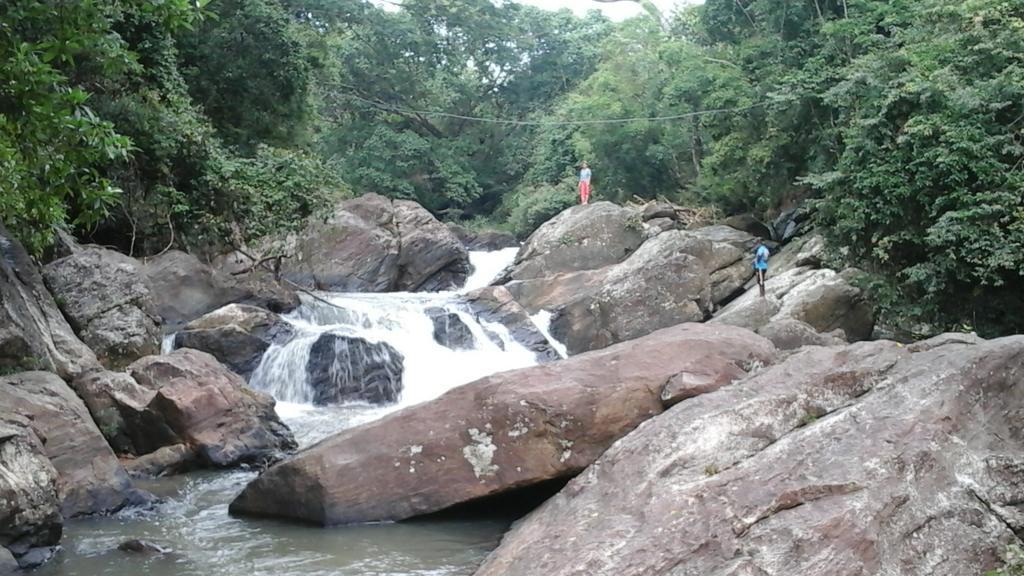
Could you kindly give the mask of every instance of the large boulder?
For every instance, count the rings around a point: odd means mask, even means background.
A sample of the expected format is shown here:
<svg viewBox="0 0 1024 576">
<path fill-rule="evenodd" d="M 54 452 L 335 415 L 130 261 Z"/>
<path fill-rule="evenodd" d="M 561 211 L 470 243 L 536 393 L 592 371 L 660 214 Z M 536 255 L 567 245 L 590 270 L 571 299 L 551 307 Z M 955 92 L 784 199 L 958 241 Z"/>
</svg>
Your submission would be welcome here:
<svg viewBox="0 0 1024 576">
<path fill-rule="evenodd" d="M 1024 388 L 1024 336 L 970 346 L 953 344 L 914 354 L 892 342 L 862 343 L 840 348 L 811 348 L 732 386 L 686 401 L 647 423 L 609 449 L 597 462 L 510 531 L 476 576 L 667 574 L 721 576 L 780 574 L 851 576 L 869 574 L 905 574 L 945 576 L 986 573 L 998 566 L 1000 557 L 1024 525 L 1019 505 L 1024 493 L 1019 471 L 1024 462 Z"/>
<path fill-rule="evenodd" d="M 374 343 L 358 337 L 331 333 L 326 333 L 319 336 L 311 347 L 307 367 L 309 383 L 313 391 L 312 403 L 319 405 L 334 404 L 349 402 L 366 402 L 374 404 L 387 404 L 397 402 L 401 395 L 404 360 L 402 354 L 385 342 Z"/>
<path fill-rule="evenodd" d="M 246 292 L 234 284 L 228 276 L 215 271 L 194 256 L 180 251 L 170 251 L 146 261 L 144 269 L 145 276 L 156 304 L 157 311 L 167 325 L 172 328 L 178 327 L 206 313 L 230 303 L 243 300 L 246 296 Z"/>
<path fill-rule="evenodd" d="M 295 333 L 291 325 L 275 313 L 253 306 L 237 304 L 231 304 L 207 314 L 189 323 L 175 337 L 175 346 L 179 348 L 191 348 L 209 353 L 232 370 L 248 379 L 259 364 L 265 351 L 273 344 L 285 341 Z"/>
<path fill-rule="evenodd" d="M 26 372 L 0 378 L 0 419 L 10 420 L 13 415 L 27 418 L 33 431 L 42 440 L 45 453 L 58 473 L 57 487 L 61 502 L 61 512 L 66 517 L 113 512 L 132 502 L 135 497 L 129 478 L 93 421 L 87 408 L 66 383 L 54 374 L 46 372 Z"/>
<path fill-rule="evenodd" d="M 490 230 L 474 231 L 460 225 L 450 222 L 447 226 L 463 244 L 467 250 L 474 251 L 495 251 L 519 246 L 519 242 L 513 234 L 496 230 Z"/>
<path fill-rule="evenodd" d="M 65 316 L 81 339 L 94 351 L 101 362 L 109 368 L 121 368 L 142 357 L 158 352 L 160 347 L 159 318 L 150 292 L 140 266 L 134 259 L 115 251 L 96 246 L 84 246 L 71 254 L 48 264 L 43 268 L 45 282 Z"/>
<path fill-rule="evenodd" d="M 557 360 L 562 357 L 535 324 L 527 311 L 513 297 L 509 290 L 501 286 L 491 286 L 472 291 L 464 295 L 471 311 L 482 324 L 490 323 L 504 326 L 512 340 L 533 352 L 539 363 Z M 503 345 L 501 338 L 496 335 L 499 345 Z"/>
<path fill-rule="evenodd" d="M 0 410 L 0 504 L 0 554 L 0 574 L 7 574 L 19 565 L 18 560 L 24 558 L 23 568 L 33 568 L 31 558 L 41 556 L 35 551 L 44 550 L 43 557 L 49 556 L 61 539 L 63 518 L 60 512 L 61 501 L 58 490 L 58 473 L 46 455 L 43 445 L 26 418 Z"/>
<path fill-rule="evenodd" d="M 395 219 L 400 237 L 399 272 L 396 288 L 401 291 L 439 291 L 461 287 L 472 271 L 467 250 L 454 234 L 418 203 L 406 200 L 395 200 L 394 205 Z"/>
<path fill-rule="evenodd" d="M 609 446 L 647 419 L 663 411 L 662 389 L 670 378 L 687 371 L 700 371 L 710 357 L 741 368 L 771 362 L 775 350 L 767 340 L 741 329 L 687 323 L 603 350 L 546 365 L 496 374 L 452 390 L 436 400 L 411 407 L 371 423 L 345 431 L 264 472 L 230 505 L 233 513 L 296 519 L 324 525 L 405 519 L 576 474 L 597 459 Z"/>
<path fill-rule="evenodd" d="M 247 464 L 261 464 L 278 460 L 286 452 L 295 448 L 296 444 L 291 432 L 279 419 L 274 409 L 275 401 L 271 397 L 248 388 L 241 377 L 225 368 L 212 356 L 204 352 L 183 348 L 166 355 L 146 357 L 132 364 L 128 370 L 137 383 L 148 392 L 141 410 L 127 417 L 136 454 L 147 454 L 165 446 L 185 444 L 192 448 L 202 465 L 219 468 Z"/>
<path fill-rule="evenodd" d="M 375 193 L 340 203 L 326 222 L 311 222 L 296 239 L 293 257 L 285 259 L 282 270 L 285 278 L 307 288 L 346 292 L 371 292 L 441 290 L 456 288 L 464 283 L 470 272 L 468 253 L 454 233 L 418 204 L 410 201 L 392 201 Z"/>
<path fill-rule="evenodd" d="M 557 314 L 552 326 L 553 335 L 565 344 L 570 353 L 592 350 L 641 336 L 661 328 L 685 322 L 702 321 L 711 315 L 716 298 L 724 299 L 741 287 L 751 273 L 742 251 L 728 243 L 710 241 L 698 233 L 676 230 L 665 232 L 646 242 L 623 263 L 608 267 L 599 281 L 583 282 L 595 286 L 593 290 L 576 292 L 570 301 L 556 308 Z M 553 278 L 555 286 L 567 280 L 574 284 L 576 278 Z M 565 289 L 556 288 L 552 293 L 569 293 Z"/>
<path fill-rule="evenodd" d="M 749 290 L 717 313 L 712 322 L 735 325 L 754 330 L 760 330 L 770 323 L 788 319 L 798 320 L 821 333 L 831 333 L 840 329 L 850 342 L 868 339 L 873 331 L 875 317 L 873 307 L 860 288 L 856 287 L 853 282 L 856 271 L 850 270 L 840 273 L 827 269 L 814 269 L 806 267 L 798 267 L 778 274 L 771 274 L 765 283 L 766 297 L 762 298 L 756 289 Z"/>
<path fill-rule="evenodd" d="M 640 246 L 644 239 L 642 219 L 637 211 L 607 202 L 596 202 L 589 205 L 569 208 L 544 224 L 530 236 L 519 251 L 511 275 L 512 280 L 524 280 L 583 270 L 595 269 L 621 262 Z"/>
<path fill-rule="evenodd" d="M 73 380 L 71 385 L 75 392 L 84 402 L 98 428 L 116 454 L 136 454 L 134 437 L 141 435 L 151 437 L 159 435 L 163 427 L 154 423 L 141 421 L 140 416 L 153 392 L 142 387 L 128 373 L 100 370 L 96 370 L 83 375 Z M 168 432 L 166 436 L 174 436 Z"/>
<path fill-rule="evenodd" d="M 63 378 L 70 379 L 89 371 L 101 368 L 95 354 L 77 338 L 45 286 L 39 270 L 19 242 L 0 224 L 0 371 L 37 370 L 54 371 Z"/>
</svg>

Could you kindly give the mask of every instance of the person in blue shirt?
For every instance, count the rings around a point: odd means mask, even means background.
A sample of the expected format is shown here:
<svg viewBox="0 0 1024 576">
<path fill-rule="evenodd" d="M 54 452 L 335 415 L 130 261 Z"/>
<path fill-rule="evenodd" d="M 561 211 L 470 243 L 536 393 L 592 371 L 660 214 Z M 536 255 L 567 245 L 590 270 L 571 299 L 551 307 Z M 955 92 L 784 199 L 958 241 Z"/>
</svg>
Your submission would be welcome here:
<svg viewBox="0 0 1024 576">
<path fill-rule="evenodd" d="M 587 162 L 583 161 L 581 166 L 581 170 L 579 176 L 579 191 L 581 204 L 586 205 L 588 204 L 591 190 L 590 186 L 592 174 Z"/>
<path fill-rule="evenodd" d="M 767 246 L 764 245 L 763 241 L 759 239 L 755 245 L 753 266 L 756 272 L 758 284 L 760 289 L 760 295 L 765 298 L 765 280 L 768 269 L 768 261 L 770 257 L 770 252 Z"/>
</svg>

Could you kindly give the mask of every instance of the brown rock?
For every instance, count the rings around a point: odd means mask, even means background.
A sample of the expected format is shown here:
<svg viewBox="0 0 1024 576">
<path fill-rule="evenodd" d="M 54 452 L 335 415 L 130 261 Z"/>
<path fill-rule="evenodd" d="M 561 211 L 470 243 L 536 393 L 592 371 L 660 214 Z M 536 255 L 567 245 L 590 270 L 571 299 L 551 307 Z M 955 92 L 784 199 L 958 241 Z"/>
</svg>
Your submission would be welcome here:
<svg viewBox="0 0 1024 576">
<path fill-rule="evenodd" d="M 794 350 L 806 346 L 833 346 L 846 344 L 846 339 L 828 334 L 823 334 L 816 331 L 809 325 L 801 321 L 789 318 L 784 318 L 777 321 L 770 322 L 757 330 L 759 334 L 771 340 L 779 350 Z"/>
<path fill-rule="evenodd" d="M 841 348 L 811 348 L 729 387 L 683 402 L 621 440 L 563 490 L 514 527 L 476 576 L 667 574 L 717 576 L 784 574 L 850 576 L 869 574 L 907 574 L 934 576 L 981 574 L 998 567 L 1000 555 L 1024 524 L 1017 505 L 1024 493 L 1019 471 L 1024 462 L 1024 398 L 1019 385 L 1024 374 L 1024 336 L 972 345 L 952 344 L 914 355 L 890 342 L 863 343 Z"/>
<path fill-rule="evenodd" d="M 724 357 L 733 365 L 745 362 L 769 362 L 775 353 L 769 342 L 745 330 L 696 324 L 677 326 L 597 352 L 546 365 L 497 374 L 457 388 L 436 399 L 339 434 L 262 473 L 230 506 L 233 513 L 290 518 L 325 525 L 360 522 L 399 520 L 444 509 L 465 502 L 577 473 L 596 459 L 609 446 L 645 420 L 662 411 L 661 388 L 675 374 L 697 370 L 712 357 Z"/>
<path fill-rule="evenodd" d="M 199 350 L 209 353 L 232 370 L 246 378 L 250 376 L 259 364 L 265 351 L 274 343 L 288 340 L 293 334 L 292 326 L 275 313 L 253 306 L 238 304 L 231 304 L 207 314 L 189 323 L 175 337 L 175 346 Z"/>
<path fill-rule="evenodd" d="M 196 466 L 196 455 L 192 448 L 184 444 L 178 444 L 163 447 L 153 452 L 137 458 L 123 459 L 122 462 L 126 470 L 132 477 L 141 478 L 151 478 L 182 473 Z"/>
<path fill-rule="evenodd" d="M 27 372 L 0 378 L 0 419 L 15 415 L 28 418 L 32 429 L 43 442 L 45 453 L 58 473 L 58 490 L 61 500 L 61 513 L 67 517 L 116 511 L 129 503 L 133 495 L 129 478 L 92 420 L 87 408 L 67 384 L 54 374 L 45 372 Z"/>
<path fill-rule="evenodd" d="M 514 300 L 510 292 L 503 286 L 490 286 L 467 293 L 464 297 L 474 315 L 480 320 L 500 324 L 506 327 L 513 340 L 535 353 L 538 362 L 548 362 L 562 358 L 535 325 L 527 311 Z"/>
<path fill-rule="evenodd" d="M 230 277 L 215 271 L 192 255 L 173 250 L 148 260 L 144 267 L 144 273 L 158 312 L 165 324 L 171 327 L 178 327 L 206 313 L 233 302 L 241 301 L 247 297 L 246 292 L 234 284 Z"/>
<path fill-rule="evenodd" d="M 130 374 L 143 387 L 152 391 L 153 395 L 147 402 L 143 417 L 161 423 L 160 427 L 140 425 L 141 429 L 171 430 L 176 437 L 168 437 L 162 432 L 148 445 L 140 445 L 147 439 L 141 434 L 135 434 L 138 453 L 144 454 L 170 444 L 185 443 L 195 450 L 202 465 L 224 467 L 247 463 L 261 463 L 279 459 L 284 451 L 294 449 L 296 445 L 291 433 L 274 412 L 274 398 L 246 387 L 241 377 L 228 370 L 207 353 L 189 349 L 179 349 L 168 355 L 143 358 L 129 367 Z"/>
<path fill-rule="evenodd" d="M 434 291 L 454 289 L 462 286 L 471 272 L 471 268 L 467 251 L 460 240 L 443 224 L 416 202 L 397 199 L 394 203 L 395 219 L 400 237 L 400 245 L 398 265 L 400 271 L 395 288 L 400 291 Z"/>
</svg>

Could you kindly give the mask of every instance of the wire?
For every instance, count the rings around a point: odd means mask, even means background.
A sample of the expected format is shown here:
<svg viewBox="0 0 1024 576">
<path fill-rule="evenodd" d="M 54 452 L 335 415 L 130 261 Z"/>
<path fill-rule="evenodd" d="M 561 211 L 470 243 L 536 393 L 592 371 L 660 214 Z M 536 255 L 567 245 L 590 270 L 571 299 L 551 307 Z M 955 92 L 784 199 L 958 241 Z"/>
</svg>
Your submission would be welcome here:
<svg viewBox="0 0 1024 576">
<path fill-rule="evenodd" d="M 650 122 L 671 121 L 716 114 L 741 112 L 765 106 L 771 102 L 763 102 L 747 106 L 706 110 L 674 115 L 653 117 L 639 117 L 604 119 L 555 121 L 540 121 L 518 120 L 469 116 L 444 112 L 408 109 L 373 101 L 354 94 L 345 94 L 351 98 L 369 104 L 379 109 L 400 114 L 423 116 L 431 116 L 494 124 L 525 126 L 554 126 L 608 124 L 620 124 L 643 121 Z"/>
</svg>

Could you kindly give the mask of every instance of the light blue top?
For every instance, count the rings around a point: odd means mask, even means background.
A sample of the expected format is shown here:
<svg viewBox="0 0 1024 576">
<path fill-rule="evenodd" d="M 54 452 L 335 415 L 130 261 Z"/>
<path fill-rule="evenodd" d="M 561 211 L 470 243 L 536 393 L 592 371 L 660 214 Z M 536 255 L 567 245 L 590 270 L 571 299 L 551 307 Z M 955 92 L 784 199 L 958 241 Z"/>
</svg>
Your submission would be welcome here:
<svg viewBox="0 0 1024 576">
<path fill-rule="evenodd" d="M 762 245 L 755 251 L 754 268 L 761 270 L 767 270 L 768 266 L 768 260 L 770 256 L 770 251 L 766 246 Z"/>
<path fill-rule="evenodd" d="M 588 168 L 583 168 L 580 173 L 580 182 L 590 182 L 592 174 L 591 170 Z"/>
</svg>

